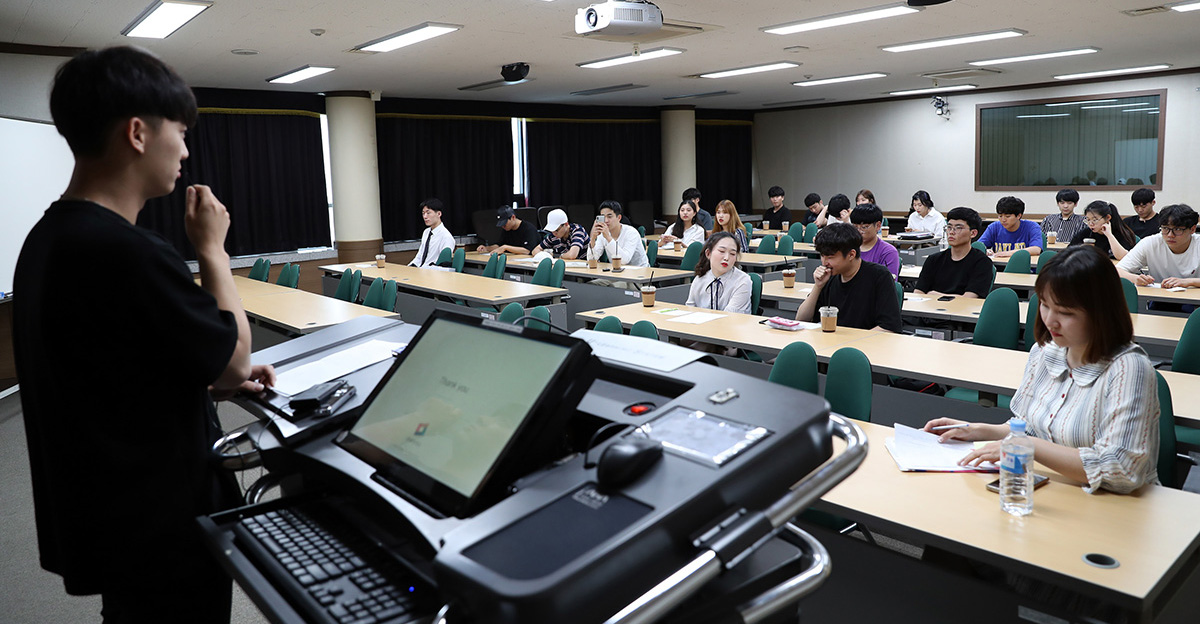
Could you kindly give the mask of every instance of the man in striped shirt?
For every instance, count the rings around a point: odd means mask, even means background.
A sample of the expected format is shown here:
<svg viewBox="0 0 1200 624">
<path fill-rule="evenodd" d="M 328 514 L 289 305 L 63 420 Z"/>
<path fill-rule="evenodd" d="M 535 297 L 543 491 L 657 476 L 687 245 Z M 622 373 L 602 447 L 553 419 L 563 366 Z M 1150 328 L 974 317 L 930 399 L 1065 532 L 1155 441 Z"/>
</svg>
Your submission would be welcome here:
<svg viewBox="0 0 1200 624">
<path fill-rule="evenodd" d="M 570 223 L 566 214 L 562 209 L 554 209 L 547 214 L 547 223 L 543 230 L 542 242 L 532 250 L 533 256 L 545 250 L 557 257 L 567 260 L 577 259 L 586 252 L 590 242 L 590 238 L 586 230 L 581 225 Z"/>
</svg>

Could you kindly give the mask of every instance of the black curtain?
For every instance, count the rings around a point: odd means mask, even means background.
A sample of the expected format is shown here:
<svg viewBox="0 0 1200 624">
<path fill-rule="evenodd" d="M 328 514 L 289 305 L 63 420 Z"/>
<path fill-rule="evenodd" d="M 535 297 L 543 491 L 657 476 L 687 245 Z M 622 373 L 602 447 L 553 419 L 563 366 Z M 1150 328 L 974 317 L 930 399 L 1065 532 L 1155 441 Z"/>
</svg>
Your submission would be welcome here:
<svg viewBox="0 0 1200 624">
<path fill-rule="evenodd" d="M 187 258 L 195 259 L 195 251 L 187 240 L 184 226 L 185 192 L 188 184 L 207 184 L 230 212 L 231 224 L 226 243 L 227 252 L 235 256 L 294 250 L 306 247 L 330 246 L 331 242 L 319 114 L 311 111 L 250 109 L 202 109 L 196 126 L 188 132 L 186 142 L 190 155 L 183 165 L 182 178 L 171 195 L 149 201 L 139 216 L 138 224 L 160 232 Z"/>
<path fill-rule="evenodd" d="M 661 197 L 661 131 L 657 120 L 541 121 L 529 120 L 527 124 L 527 161 L 529 202 L 531 206 L 585 204 L 597 206 L 604 200 L 615 199 L 627 207 L 632 200 L 651 200 L 657 204 Z"/>
<path fill-rule="evenodd" d="M 707 120 L 696 120 L 696 148 L 697 186 L 702 194 L 702 207 L 714 212 L 716 204 L 725 199 L 732 201 L 740 214 L 751 213 L 752 153 L 752 123 L 744 121 Z"/>
<path fill-rule="evenodd" d="M 444 117 L 398 113 L 377 114 L 377 143 L 380 181 L 380 200 L 382 233 L 386 241 L 418 239 L 424 228 L 419 209 L 420 202 L 431 197 L 439 198 L 444 204 L 443 220 L 451 233 L 457 236 L 474 232 L 470 216 L 473 211 L 496 208 L 511 201 L 513 184 L 512 134 L 510 118 L 482 117 Z"/>
</svg>

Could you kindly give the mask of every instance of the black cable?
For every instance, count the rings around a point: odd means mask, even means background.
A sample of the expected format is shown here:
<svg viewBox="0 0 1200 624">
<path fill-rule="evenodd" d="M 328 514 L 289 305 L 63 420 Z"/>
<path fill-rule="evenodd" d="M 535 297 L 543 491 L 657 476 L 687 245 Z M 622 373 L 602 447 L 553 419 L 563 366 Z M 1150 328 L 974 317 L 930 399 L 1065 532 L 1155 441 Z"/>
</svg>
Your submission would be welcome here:
<svg viewBox="0 0 1200 624">
<path fill-rule="evenodd" d="M 595 466 L 595 463 L 589 462 L 588 458 L 592 447 L 597 437 L 603 432 L 611 428 L 618 426 L 632 426 L 625 423 L 615 422 L 610 422 L 595 431 L 590 438 L 584 454 L 584 468 L 591 468 Z"/>
<path fill-rule="evenodd" d="M 515 325 L 527 320 L 532 320 L 559 331 L 566 335 L 570 335 L 571 332 L 559 326 L 554 324 L 547 320 L 531 315 L 525 315 L 515 320 L 511 323 Z M 527 323 L 524 327 L 530 327 Z"/>
</svg>

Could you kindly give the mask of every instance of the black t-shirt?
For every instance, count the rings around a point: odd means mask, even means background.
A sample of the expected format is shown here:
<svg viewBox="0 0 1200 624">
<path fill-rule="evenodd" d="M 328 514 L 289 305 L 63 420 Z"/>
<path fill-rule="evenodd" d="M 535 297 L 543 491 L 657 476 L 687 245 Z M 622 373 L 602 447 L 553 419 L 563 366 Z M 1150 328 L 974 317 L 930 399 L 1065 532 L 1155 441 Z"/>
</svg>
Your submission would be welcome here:
<svg viewBox="0 0 1200 624">
<path fill-rule="evenodd" d="M 806 226 L 811 223 L 814 223 L 818 219 L 819 213 L 815 213 L 810 210 L 806 208 L 804 211 L 804 215 L 800 222 Z"/>
<path fill-rule="evenodd" d="M 69 594 L 83 594 L 169 582 L 195 563 L 179 552 L 204 553 L 194 518 L 238 503 L 236 484 L 212 464 L 210 450 L 220 431 L 207 387 L 221 375 L 235 348 L 238 330 L 232 313 L 219 310 L 215 299 L 195 283 L 186 263 L 165 239 L 94 203 L 62 200 L 52 205 L 27 236 L 15 268 L 14 345 L 30 458 L 41 563 L 48 570 L 62 575 Z"/>
<path fill-rule="evenodd" d="M 541 243 L 542 237 L 537 228 L 534 224 L 526 220 L 521 220 L 520 224 L 514 231 L 502 230 L 501 235 L 501 244 L 505 245 L 525 248 L 526 250 L 531 251 Z"/>
<path fill-rule="evenodd" d="M 1145 238 L 1160 233 L 1161 217 L 1161 213 L 1156 213 L 1152 218 L 1144 222 L 1136 215 L 1124 218 L 1124 221 L 1137 236 L 1141 238 Z"/>
<path fill-rule="evenodd" d="M 1115 257 L 1112 251 L 1110 243 L 1107 236 L 1093 232 L 1090 228 L 1086 228 L 1079 232 L 1070 240 L 1069 245 L 1079 245 L 1084 244 L 1084 238 L 1091 238 L 1095 240 L 1095 246 L 1103 251 L 1108 255 L 1110 259 Z M 1127 252 L 1132 249 L 1135 243 L 1125 237 L 1120 229 L 1110 225 L 1114 235 Z M 1157 226 L 1155 232 L 1158 233 Z M 1157 219 L 1158 215 L 1154 217 Z"/>
<path fill-rule="evenodd" d="M 930 255 L 923 264 L 915 289 L 926 293 L 935 291 L 945 294 L 961 295 L 967 292 L 971 292 L 980 297 L 986 297 L 990 291 L 993 277 L 992 270 L 992 262 L 985 252 L 972 247 L 965 258 L 958 261 L 953 260 L 950 249 Z"/>
<path fill-rule="evenodd" d="M 767 229 L 782 229 L 782 222 L 787 221 L 790 223 L 792 221 L 790 211 L 786 206 L 782 206 L 777 210 L 767 210 L 763 217 L 763 223 Z"/>
<path fill-rule="evenodd" d="M 878 326 L 893 332 L 900 332 L 902 327 L 899 303 L 895 289 L 895 280 L 887 267 L 863 260 L 858 272 L 850 282 L 843 283 L 840 276 L 832 276 L 818 295 L 818 307 L 833 306 L 838 308 L 838 326 L 871 329 Z M 819 313 L 814 313 L 813 321 L 819 321 Z"/>
</svg>

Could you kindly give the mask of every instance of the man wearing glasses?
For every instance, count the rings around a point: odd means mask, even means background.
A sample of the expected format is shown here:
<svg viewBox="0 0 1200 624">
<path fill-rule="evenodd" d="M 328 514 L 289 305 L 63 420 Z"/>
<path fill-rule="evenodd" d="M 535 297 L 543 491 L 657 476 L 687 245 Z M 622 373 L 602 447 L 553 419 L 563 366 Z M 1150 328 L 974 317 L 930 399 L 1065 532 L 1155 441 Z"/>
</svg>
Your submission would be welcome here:
<svg viewBox="0 0 1200 624">
<path fill-rule="evenodd" d="M 981 218 L 974 209 L 958 206 L 946 213 L 946 237 L 949 248 L 928 257 L 924 263 L 914 291 L 916 294 L 937 296 L 958 295 L 969 298 L 985 297 L 991 289 L 993 274 L 993 264 L 984 252 L 972 247 L 972 242 L 981 227 Z"/>
<path fill-rule="evenodd" d="M 1197 223 L 1200 218 L 1192 208 L 1185 204 L 1177 204 L 1166 207 L 1159 213 L 1160 221 L 1159 233 L 1142 239 L 1117 265 L 1119 274 L 1140 286 L 1150 285 L 1158 281 L 1164 288 L 1183 287 L 1200 287 L 1200 238 L 1196 233 Z M 1137 274 L 1147 268 L 1149 273 Z"/>
<path fill-rule="evenodd" d="M 863 240 L 860 250 L 860 256 L 862 260 L 879 264 L 887 268 L 892 274 L 894 279 L 898 279 L 898 274 L 900 270 L 900 259 L 897 249 L 889 243 L 880 239 L 878 234 L 882 225 L 883 214 L 881 209 L 871 202 L 854 207 L 850 214 L 850 221 L 858 230 Z"/>
</svg>

